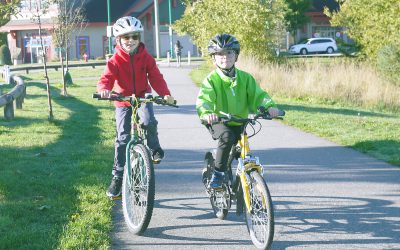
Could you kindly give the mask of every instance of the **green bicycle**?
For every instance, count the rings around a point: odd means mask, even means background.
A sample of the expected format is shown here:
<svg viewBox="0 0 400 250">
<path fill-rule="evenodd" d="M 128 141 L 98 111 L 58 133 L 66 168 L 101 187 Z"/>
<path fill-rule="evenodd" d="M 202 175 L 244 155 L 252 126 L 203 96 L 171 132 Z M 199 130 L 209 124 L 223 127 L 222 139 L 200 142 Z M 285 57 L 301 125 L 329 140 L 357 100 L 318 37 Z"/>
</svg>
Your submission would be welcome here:
<svg viewBox="0 0 400 250">
<path fill-rule="evenodd" d="M 122 202 L 124 219 L 130 232 L 137 235 L 141 235 L 147 228 L 151 219 L 154 205 L 155 193 L 155 180 L 153 163 L 150 151 L 147 145 L 144 129 L 141 127 L 137 111 L 140 106 L 149 102 L 152 102 L 157 104 L 178 107 L 176 104 L 168 104 L 161 96 L 140 98 L 134 96 L 126 97 L 119 94 L 113 93 L 111 97 L 107 98 L 103 98 L 97 93 L 92 96 L 99 100 L 126 101 L 130 103 L 133 109 L 131 139 L 128 143 L 126 149 L 126 164 L 124 170 L 122 185 Z"/>
</svg>

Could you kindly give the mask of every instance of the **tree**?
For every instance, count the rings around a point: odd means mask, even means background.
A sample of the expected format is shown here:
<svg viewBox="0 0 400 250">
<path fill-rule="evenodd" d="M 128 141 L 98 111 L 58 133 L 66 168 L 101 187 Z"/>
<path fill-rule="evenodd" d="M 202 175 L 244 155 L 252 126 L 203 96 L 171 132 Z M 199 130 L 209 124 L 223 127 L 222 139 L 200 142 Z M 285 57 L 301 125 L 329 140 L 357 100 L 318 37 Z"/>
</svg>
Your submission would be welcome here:
<svg viewBox="0 0 400 250">
<path fill-rule="evenodd" d="M 31 0 L 31 3 L 29 9 L 32 15 L 32 21 L 38 24 L 38 28 L 40 41 L 42 52 L 42 53 L 43 63 L 45 74 L 46 83 L 48 100 L 48 108 L 49 114 L 48 118 L 51 122 L 54 119 L 52 107 L 50 85 L 47 69 L 46 55 L 43 41 L 42 32 L 42 25 L 41 16 L 44 16 L 47 12 L 50 5 L 50 2 L 47 0 Z"/>
<path fill-rule="evenodd" d="M 71 40 L 69 39 L 73 33 L 78 34 L 83 29 L 87 26 L 87 22 L 85 21 L 84 8 L 85 1 L 71 0 L 52 0 L 57 5 L 58 11 L 58 16 L 53 19 L 54 28 L 53 37 L 53 41 L 55 45 L 59 48 L 59 55 L 62 68 L 62 72 L 63 86 L 62 95 L 67 96 L 66 81 L 66 74 L 69 75 L 68 70 L 68 51 L 71 44 Z M 67 64 L 67 73 L 65 73 L 64 66 L 64 52 Z"/>
<path fill-rule="evenodd" d="M 185 1 L 186 9 L 183 17 L 174 23 L 173 28 L 180 34 L 189 34 L 196 45 L 206 52 L 209 39 L 219 33 L 229 33 L 235 36 L 240 42 L 243 53 L 253 56 L 263 61 L 274 58 L 274 50 L 278 45 L 281 35 L 285 32 L 284 25 L 284 15 L 286 11 L 286 6 L 283 0 L 250 1 L 246 0 L 206 0 L 190 1 Z"/>
<path fill-rule="evenodd" d="M 294 33 L 298 30 L 297 29 L 302 27 L 302 26 L 310 21 L 310 17 L 304 14 L 309 10 L 312 4 L 311 0 L 285 0 L 286 3 L 288 7 L 288 9 L 285 15 L 285 19 L 287 23 L 287 28 L 289 32 Z"/>
<path fill-rule="evenodd" d="M 18 6 L 20 2 L 20 0 L 9 0 L 11 1 L 6 1 L 6 2 L 1 4 L 0 7 L 0 26 L 2 26 L 7 23 L 12 15 L 16 14 L 18 10 Z"/>
<path fill-rule="evenodd" d="M 345 27 L 347 34 L 359 44 L 361 45 L 362 53 L 366 55 L 370 60 L 375 61 L 378 53 L 385 45 L 393 45 L 399 47 L 400 45 L 400 37 L 399 33 L 400 27 L 400 20 L 399 16 L 400 10 L 400 0 L 375 0 L 373 1 L 357 0 L 348 1 L 340 0 L 340 11 L 330 13 L 327 9 L 325 13 L 330 16 L 332 25 Z"/>
</svg>

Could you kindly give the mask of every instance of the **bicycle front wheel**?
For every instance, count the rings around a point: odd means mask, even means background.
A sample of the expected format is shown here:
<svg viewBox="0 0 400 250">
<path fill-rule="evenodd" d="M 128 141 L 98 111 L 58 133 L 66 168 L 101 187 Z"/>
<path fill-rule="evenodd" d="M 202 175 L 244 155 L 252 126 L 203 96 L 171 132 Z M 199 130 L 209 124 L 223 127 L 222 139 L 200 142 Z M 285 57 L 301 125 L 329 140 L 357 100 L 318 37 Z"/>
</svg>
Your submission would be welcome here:
<svg viewBox="0 0 400 250">
<path fill-rule="evenodd" d="M 269 249 L 272 243 L 274 234 L 274 222 L 273 207 L 271 198 L 270 193 L 267 186 L 265 181 L 257 171 L 253 171 L 249 173 L 248 179 L 249 190 L 251 205 L 251 212 L 245 207 L 246 213 L 246 222 L 249 233 L 252 241 L 255 246 L 260 249 Z"/>
<path fill-rule="evenodd" d="M 122 189 L 122 202 L 124 218 L 128 228 L 133 233 L 139 235 L 143 233 L 147 228 L 151 218 L 154 204 L 155 190 L 154 170 L 149 151 L 143 144 L 134 145 L 130 150 L 130 169 L 125 169 L 123 178 Z"/>
</svg>

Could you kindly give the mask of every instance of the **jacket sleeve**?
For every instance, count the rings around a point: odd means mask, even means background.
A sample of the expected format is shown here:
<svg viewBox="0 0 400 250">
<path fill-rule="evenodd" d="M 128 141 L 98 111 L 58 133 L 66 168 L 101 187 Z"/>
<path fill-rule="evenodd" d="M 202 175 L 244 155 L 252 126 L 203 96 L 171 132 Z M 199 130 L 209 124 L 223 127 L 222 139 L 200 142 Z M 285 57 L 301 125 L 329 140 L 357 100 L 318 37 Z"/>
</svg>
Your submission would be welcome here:
<svg viewBox="0 0 400 250">
<path fill-rule="evenodd" d="M 262 89 L 256 82 L 254 78 L 250 75 L 249 74 L 247 90 L 248 98 L 248 102 L 249 112 L 252 113 L 256 113 L 257 111 L 257 107 L 262 106 L 263 106 L 267 109 L 271 107 L 275 107 L 276 105 L 267 92 Z"/>
<path fill-rule="evenodd" d="M 155 91 L 158 95 L 162 96 L 171 95 L 166 82 L 158 68 L 155 59 L 151 56 L 147 56 L 146 61 L 146 68 L 148 76 L 148 79 L 151 86 Z"/>
<path fill-rule="evenodd" d="M 205 118 L 205 115 L 207 115 L 215 112 L 216 95 L 212 85 L 212 83 L 209 76 L 208 77 L 204 79 L 200 88 L 197 99 L 196 104 L 196 108 L 198 115 L 201 119 Z"/>
<path fill-rule="evenodd" d="M 111 91 L 113 89 L 115 80 L 115 76 L 118 75 L 118 69 L 112 60 L 109 60 L 97 84 L 97 91 L 99 92 L 103 90 L 109 90 Z"/>
</svg>

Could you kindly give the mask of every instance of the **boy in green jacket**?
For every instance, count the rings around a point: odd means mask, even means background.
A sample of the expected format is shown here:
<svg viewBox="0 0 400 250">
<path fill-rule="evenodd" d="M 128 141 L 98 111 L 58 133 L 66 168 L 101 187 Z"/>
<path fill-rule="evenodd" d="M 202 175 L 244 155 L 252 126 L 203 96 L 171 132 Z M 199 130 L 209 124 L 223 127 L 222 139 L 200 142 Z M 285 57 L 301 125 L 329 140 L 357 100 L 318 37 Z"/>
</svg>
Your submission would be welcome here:
<svg viewBox="0 0 400 250">
<path fill-rule="evenodd" d="M 215 169 L 208 187 L 215 189 L 221 188 L 224 174 L 227 169 L 227 162 L 231 147 L 236 143 L 240 137 L 241 129 L 241 124 L 225 124 L 217 123 L 220 112 L 228 113 L 241 118 L 247 118 L 249 113 L 256 113 L 258 106 L 264 106 L 272 118 L 278 116 L 279 111 L 269 95 L 262 89 L 258 85 L 253 77 L 249 73 L 239 70 L 234 66 L 240 52 L 240 45 L 236 38 L 229 34 L 219 34 L 210 40 L 208 48 L 208 52 L 212 59 L 216 69 L 209 74 L 203 82 L 199 92 L 196 104 L 196 109 L 201 120 L 207 121 L 207 127 L 214 140 L 218 140 L 218 145 L 215 162 Z"/>
</svg>

